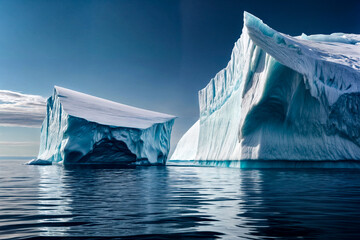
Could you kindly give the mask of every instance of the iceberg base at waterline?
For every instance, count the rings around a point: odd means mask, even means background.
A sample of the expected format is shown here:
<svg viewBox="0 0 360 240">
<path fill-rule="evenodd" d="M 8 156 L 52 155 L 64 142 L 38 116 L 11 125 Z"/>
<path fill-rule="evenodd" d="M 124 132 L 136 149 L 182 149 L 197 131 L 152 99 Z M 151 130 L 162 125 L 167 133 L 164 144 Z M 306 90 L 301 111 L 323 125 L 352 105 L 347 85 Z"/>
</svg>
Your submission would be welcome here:
<svg viewBox="0 0 360 240">
<path fill-rule="evenodd" d="M 360 169 L 360 162 L 356 160 L 323 160 L 319 161 L 303 160 L 197 160 L 195 161 L 190 161 L 187 165 L 201 166 L 218 167 L 225 167 L 247 169 L 266 169 L 270 168 L 275 169 L 295 168 L 300 169 L 313 168 L 331 168 L 356 169 Z M 181 163 L 185 164 L 184 162 Z"/>
<path fill-rule="evenodd" d="M 48 165 L 52 165 L 53 163 L 51 161 L 39 159 L 35 158 L 36 159 L 33 159 L 25 164 L 30 165 L 41 165 L 45 166 Z"/>
<path fill-rule="evenodd" d="M 185 166 L 208 167 L 235 168 L 246 169 L 320 169 L 329 169 L 333 168 L 340 169 L 360 169 L 360 161 L 356 160 L 322 160 L 318 161 L 308 160 L 250 160 L 188 160 L 178 160 L 170 159 L 167 163 L 167 165 L 176 166 Z"/>
<path fill-rule="evenodd" d="M 37 159 L 28 163 L 42 165 L 51 163 L 55 164 L 72 165 L 112 165 L 165 165 L 169 153 L 171 132 L 175 117 L 170 115 L 137 108 L 99 98 L 82 93 L 60 87 L 55 87 L 53 96 L 48 99 L 47 106 L 47 113 L 41 129 L 40 149 Z"/>
</svg>

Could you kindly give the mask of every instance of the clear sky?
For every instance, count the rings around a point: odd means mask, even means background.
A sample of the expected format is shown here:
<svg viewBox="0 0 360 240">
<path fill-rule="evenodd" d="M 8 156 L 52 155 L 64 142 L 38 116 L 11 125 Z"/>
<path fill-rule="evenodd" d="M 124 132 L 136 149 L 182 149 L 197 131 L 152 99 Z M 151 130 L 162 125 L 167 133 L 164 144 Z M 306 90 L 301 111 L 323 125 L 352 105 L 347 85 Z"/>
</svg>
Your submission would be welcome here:
<svg viewBox="0 0 360 240">
<path fill-rule="evenodd" d="M 292 35 L 339 32 L 360 33 L 360 1 L 268 1 L 192 0 L 178 1 L 166 0 L 162 1 L 152 0 L 100 0 L 96 1 L 52 0 L 0 0 L 0 156 L 36 156 L 38 149 L 41 119 L 44 109 L 43 101 L 52 94 L 53 86 L 57 85 L 134 106 L 175 115 L 180 117 L 176 120 L 172 136 L 172 149 L 183 134 L 198 118 L 198 107 L 197 92 L 207 84 L 211 78 L 227 64 L 235 41 L 240 37 L 243 23 L 243 10 L 247 11 L 262 19 L 267 24 L 278 31 Z"/>
</svg>

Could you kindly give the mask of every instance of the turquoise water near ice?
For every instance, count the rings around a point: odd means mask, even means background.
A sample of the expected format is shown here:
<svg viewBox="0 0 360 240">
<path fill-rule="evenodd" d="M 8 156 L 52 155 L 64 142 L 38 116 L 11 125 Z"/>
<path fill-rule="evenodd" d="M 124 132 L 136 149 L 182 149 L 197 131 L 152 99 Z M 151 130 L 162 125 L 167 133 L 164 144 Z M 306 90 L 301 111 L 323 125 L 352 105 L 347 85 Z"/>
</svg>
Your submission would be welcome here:
<svg viewBox="0 0 360 240">
<path fill-rule="evenodd" d="M 66 168 L 59 166 L 34 166 L 24 165 L 26 160 L 6 159 L 0 161 L 0 238 L 5 239 L 95 239 L 113 238 L 122 239 L 258 239 L 360 239 L 360 171 L 348 169 L 243 169 L 170 165 L 161 167 L 140 167 L 124 169 Z"/>
</svg>

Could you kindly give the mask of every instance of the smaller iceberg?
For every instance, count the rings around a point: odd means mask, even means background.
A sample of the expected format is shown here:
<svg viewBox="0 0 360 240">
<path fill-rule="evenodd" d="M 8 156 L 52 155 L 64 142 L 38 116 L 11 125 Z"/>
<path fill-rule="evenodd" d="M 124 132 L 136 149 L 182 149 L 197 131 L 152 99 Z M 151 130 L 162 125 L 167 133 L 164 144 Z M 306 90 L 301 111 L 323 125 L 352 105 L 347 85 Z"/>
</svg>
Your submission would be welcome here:
<svg viewBox="0 0 360 240">
<path fill-rule="evenodd" d="M 148 165 L 161 165 L 165 164 L 169 153 L 170 145 L 170 138 L 175 116 L 137 108 L 103 99 L 61 87 L 55 86 L 54 93 L 47 101 L 47 113 L 41 129 L 40 150 L 37 158 L 28 163 L 41 165 L 54 163 L 58 163 L 66 165 L 91 164 Z"/>
</svg>

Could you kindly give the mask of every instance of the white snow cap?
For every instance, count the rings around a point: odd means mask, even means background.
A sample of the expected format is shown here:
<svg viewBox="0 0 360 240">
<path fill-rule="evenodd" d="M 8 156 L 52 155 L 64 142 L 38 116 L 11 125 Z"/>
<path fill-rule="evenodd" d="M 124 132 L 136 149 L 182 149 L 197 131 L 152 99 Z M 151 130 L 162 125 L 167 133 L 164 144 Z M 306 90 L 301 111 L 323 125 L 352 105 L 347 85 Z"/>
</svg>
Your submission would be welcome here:
<svg viewBox="0 0 360 240">
<path fill-rule="evenodd" d="M 118 127 L 123 127 L 145 129 L 150 127 L 155 124 L 169 121 L 176 118 L 175 116 L 134 107 L 118 103 L 86 94 L 61 87 L 55 85 L 55 94 L 59 99 L 65 112 L 72 116 L 85 119 L 91 122 Z"/>
</svg>

